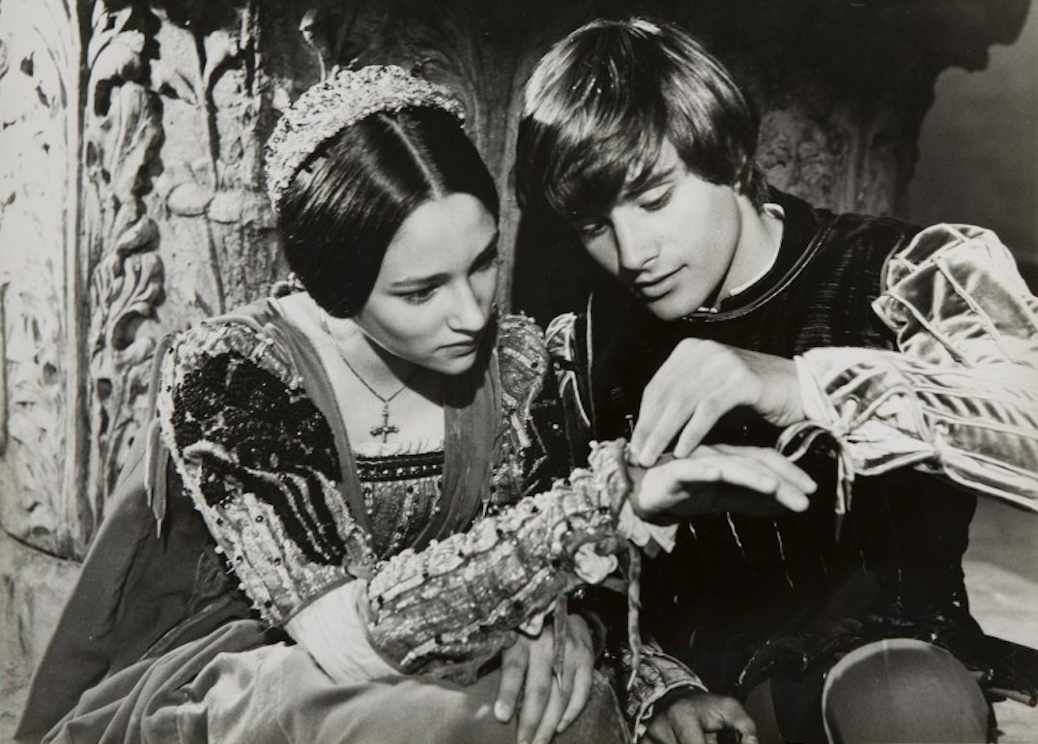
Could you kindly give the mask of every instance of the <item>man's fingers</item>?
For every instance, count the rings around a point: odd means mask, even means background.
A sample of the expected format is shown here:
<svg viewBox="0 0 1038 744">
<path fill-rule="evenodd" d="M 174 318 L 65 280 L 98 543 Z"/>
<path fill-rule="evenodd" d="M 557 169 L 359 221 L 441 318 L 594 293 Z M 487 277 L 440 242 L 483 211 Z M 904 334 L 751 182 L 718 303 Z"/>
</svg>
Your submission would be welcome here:
<svg viewBox="0 0 1038 744">
<path fill-rule="evenodd" d="M 494 714 L 498 721 L 503 723 L 509 721 L 512 715 L 526 676 L 528 659 L 528 649 L 527 644 L 522 638 L 502 653 L 502 669 L 498 695 L 494 708 Z"/>
<path fill-rule="evenodd" d="M 532 744 L 548 744 L 551 740 L 557 729 L 567 706 L 568 694 L 560 685 L 558 679 L 551 686 L 551 693 L 544 711 L 533 737 Z M 520 738 L 520 742 L 528 740 Z"/>
<path fill-rule="evenodd" d="M 737 401 L 723 390 L 703 398 L 696 407 L 683 429 L 674 450 L 675 457 L 686 457 L 693 452 L 703 439 L 713 428 L 721 417 L 736 405 Z"/>
<path fill-rule="evenodd" d="M 643 467 L 650 467 L 655 464 L 668 445 L 681 430 L 693 412 L 693 402 L 679 399 L 676 395 L 669 405 L 653 414 L 640 414 L 633 434 L 631 447 Z"/>
</svg>

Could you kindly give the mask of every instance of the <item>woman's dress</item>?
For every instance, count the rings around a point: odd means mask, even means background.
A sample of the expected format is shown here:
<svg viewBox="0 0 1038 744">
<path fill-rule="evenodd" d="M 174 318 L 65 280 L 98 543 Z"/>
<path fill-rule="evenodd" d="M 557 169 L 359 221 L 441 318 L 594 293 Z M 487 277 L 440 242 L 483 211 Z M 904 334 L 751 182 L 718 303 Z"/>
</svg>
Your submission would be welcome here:
<svg viewBox="0 0 1038 744">
<path fill-rule="evenodd" d="M 157 417 L 134 453 L 36 676 L 17 736 L 23 741 L 216 741 L 279 742 L 374 741 L 515 742 L 515 722 L 502 726 L 491 713 L 500 675 L 491 666 L 472 671 L 475 682 L 401 674 L 363 643 L 347 664 L 328 649 L 364 635 L 356 614 L 336 623 L 336 608 L 354 608 L 356 578 L 404 547 L 423 548 L 570 474 L 569 449 L 540 332 L 527 319 L 503 317 L 476 370 L 451 382 L 445 393 L 445 440 L 441 443 L 354 450 L 348 441 L 327 355 L 281 302 L 268 299 L 182 334 L 163 353 L 155 385 Z M 592 701 L 561 740 L 623 741 L 626 735 L 615 697 L 604 677 L 597 675 Z"/>
</svg>

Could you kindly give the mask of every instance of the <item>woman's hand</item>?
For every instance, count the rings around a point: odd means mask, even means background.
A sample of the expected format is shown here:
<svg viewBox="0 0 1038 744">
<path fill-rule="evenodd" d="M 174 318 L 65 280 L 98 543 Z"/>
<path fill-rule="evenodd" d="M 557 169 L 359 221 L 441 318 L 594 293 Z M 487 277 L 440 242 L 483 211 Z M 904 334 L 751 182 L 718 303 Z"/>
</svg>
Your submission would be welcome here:
<svg viewBox="0 0 1038 744">
<path fill-rule="evenodd" d="M 516 643 L 502 652 L 502 671 L 498 697 L 494 709 L 495 717 L 503 723 L 511 719 L 521 692 L 522 704 L 519 712 L 517 741 L 521 744 L 547 744 L 557 732 L 561 732 L 575 720 L 591 696 L 594 655 L 592 635 L 586 622 L 579 615 L 569 615 L 565 624 L 565 654 L 561 680 L 554 677 L 553 668 L 555 642 L 553 624 L 546 621 L 538 637 L 520 636 Z"/>
<path fill-rule="evenodd" d="M 806 473 L 781 454 L 768 448 L 727 445 L 701 445 L 686 458 L 668 459 L 647 470 L 630 468 L 635 485 L 630 498 L 633 509 L 640 518 L 652 522 L 665 521 L 666 517 L 691 517 L 709 513 L 732 512 L 759 517 L 776 517 L 787 510 L 804 511 L 809 505 L 808 495 L 816 490 L 816 484 Z"/>
<path fill-rule="evenodd" d="M 685 457 L 693 451 L 723 415 L 738 406 L 748 406 L 776 426 L 787 426 L 804 419 L 804 413 L 795 363 L 789 359 L 727 346 L 710 340 L 686 339 L 679 343 L 645 388 L 637 422 L 630 441 L 638 463 L 646 467 L 653 465 L 670 442 L 680 434 L 674 451 L 675 457 Z"/>
<path fill-rule="evenodd" d="M 718 741 L 718 735 L 722 735 L 720 740 L 725 741 L 723 735 L 726 731 L 732 734 L 731 740 L 746 744 L 756 744 L 756 729 L 752 720 L 735 699 L 700 691 L 674 693 L 663 701 L 663 706 L 652 718 L 639 744 L 706 744 Z"/>
</svg>

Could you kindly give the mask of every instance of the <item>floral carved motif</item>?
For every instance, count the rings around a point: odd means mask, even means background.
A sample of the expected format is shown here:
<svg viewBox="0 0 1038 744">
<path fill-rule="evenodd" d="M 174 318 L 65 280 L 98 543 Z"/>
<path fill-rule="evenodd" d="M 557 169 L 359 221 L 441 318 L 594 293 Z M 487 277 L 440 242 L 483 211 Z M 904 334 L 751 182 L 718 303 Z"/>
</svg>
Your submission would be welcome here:
<svg viewBox="0 0 1038 744">
<path fill-rule="evenodd" d="M 142 331 L 142 322 L 152 317 L 163 296 L 163 263 L 157 252 L 160 230 L 146 211 L 142 197 L 150 187 L 150 177 L 163 135 L 157 94 L 147 86 L 146 35 L 133 25 L 140 11 L 132 4 L 113 11 L 104 0 L 95 4 L 87 60 L 90 73 L 84 122 L 84 232 L 89 260 L 90 329 L 88 334 L 90 423 L 88 501 L 95 523 L 102 517 L 105 500 L 112 490 L 131 442 L 138 432 L 147 400 L 149 363 L 156 340 Z"/>
</svg>

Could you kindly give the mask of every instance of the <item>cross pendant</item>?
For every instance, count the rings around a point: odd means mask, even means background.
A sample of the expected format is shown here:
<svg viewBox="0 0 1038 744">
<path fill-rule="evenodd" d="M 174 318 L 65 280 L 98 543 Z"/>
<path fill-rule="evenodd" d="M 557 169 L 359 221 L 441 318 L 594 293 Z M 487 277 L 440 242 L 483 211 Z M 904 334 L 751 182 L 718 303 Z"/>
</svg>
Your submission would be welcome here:
<svg viewBox="0 0 1038 744">
<path fill-rule="evenodd" d="M 382 425 L 371 428 L 368 432 L 375 437 L 382 437 L 381 441 L 385 444 L 388 440 L 388 436 L 399 431 L 398 427 L 389 424 L 389 406 L 385 405 L 382 412 Z"/>
</svg>

